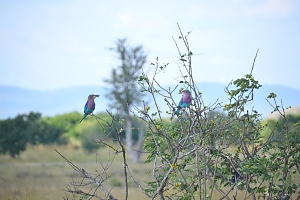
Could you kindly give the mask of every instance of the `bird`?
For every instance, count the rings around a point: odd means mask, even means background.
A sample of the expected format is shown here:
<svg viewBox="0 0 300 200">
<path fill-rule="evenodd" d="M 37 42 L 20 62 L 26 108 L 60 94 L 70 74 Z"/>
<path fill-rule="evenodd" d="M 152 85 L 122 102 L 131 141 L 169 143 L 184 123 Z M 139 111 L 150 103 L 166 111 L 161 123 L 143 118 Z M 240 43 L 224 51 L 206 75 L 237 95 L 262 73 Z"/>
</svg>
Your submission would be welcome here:
<svg viewBox="0 0 300 200">
<path fill-rule="evenodd" d="M 176 112 L 174 107 L 172 114 L 171 119 L 172 120 L 174 116 L 174 114 L 178 115 L 180 111 L 183 107 L 185 108 L 189 106 L 190 105 L 192 100 L 191 93 L 189 90 L 184 90 L 178 94 L 182 93 L 183 94 L 181 99 L 177 107 L 177 108 Z"/>
<path fill-rule="evenodd" d="M 233 173 L 232 180 L 233 184 L 234 183 L 238 182 L 236 181 L 240 179 L 242 180 L 243 178 L 240 173 L 235 170 Z"/>
<path fill-rule="evenodd" d="M 177 116 L 183 107 L 185 108 L 190 106 L 188 105 L 190 105 L 192 101 L 191 92 L 188 90 L 183 90 L 181 93 L 183 94 L 181 99 L 177 107 L 177 109 L 175 113 L 176 115 L 177 113 Z"/>
<path fill-rule="evenodd" d="M 94 100 L 95 98 L 101 96 L 99 95 L 90 94 L 88 97 L 87 101 L 84 107 L 84 114 L 82 118 L 78 123 L 79 124 L 82 120 L 86 118 L 86 116 L 92 114 L 92 113 L 95 109 L 95 102 Z"/>
</svg>

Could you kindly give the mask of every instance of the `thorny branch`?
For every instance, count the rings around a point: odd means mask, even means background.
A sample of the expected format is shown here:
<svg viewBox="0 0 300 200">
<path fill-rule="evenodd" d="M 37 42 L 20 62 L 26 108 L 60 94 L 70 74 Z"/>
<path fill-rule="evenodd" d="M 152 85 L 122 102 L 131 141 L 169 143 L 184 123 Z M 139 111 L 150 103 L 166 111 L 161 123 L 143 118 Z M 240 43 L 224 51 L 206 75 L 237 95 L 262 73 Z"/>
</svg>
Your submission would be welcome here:
<svg viewBox="0 0 300 200">
<path fill-rule="evenodd" d="M 83 178 L 81 182 L 76 182 L 74 181 L 70 184 L 74 186 L 74 189 L 68 189 L 65 191 L 72 193 L 79 194 L 83 195 L 90 196 L 89 200 L 90 199 L 93 197 L 95 197 L 99 199 L 103 199 L 96 195 L 96 192 L 99 187 L 103 192 L 104 192 L 107 197 L 106 199 L 112 200 L 116 200 L 115 199 L 106 188 L 102 184 L 104 180 L 97 180 L 97 178 L 93 176 L 82 168 L 79 168 L 69 160 L 65 157 L 58 151 L 55 148 L 54 150 L 78 173 L 82 175 Z M 81 187 L 86 186 L 91 184 L 96 184 L 97 186 L 95 189 L 93 194 L 87 193 L 79 189 Z M 85 179 L 88 179 L 92 181 L 90 182 L 84 182 Z"/>
</svg>

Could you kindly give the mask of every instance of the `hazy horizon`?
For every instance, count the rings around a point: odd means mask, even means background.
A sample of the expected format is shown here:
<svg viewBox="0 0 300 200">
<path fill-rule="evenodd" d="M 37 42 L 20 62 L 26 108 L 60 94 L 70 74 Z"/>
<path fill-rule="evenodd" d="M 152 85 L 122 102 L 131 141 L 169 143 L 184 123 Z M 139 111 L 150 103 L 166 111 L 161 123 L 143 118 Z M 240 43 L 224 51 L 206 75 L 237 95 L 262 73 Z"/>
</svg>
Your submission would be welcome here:
<svg viewBox="0 0 300 200">
<path fill-rule="evenodd" d="M 96 107 L 95 112 L 102 112 L 109 108 L 108 105 L 108 99 L 106 96 L 106 89 L 102 86 L 75 86 L 47 91 L 31 90 L 22 88 L 15 86 L 8 86 L 0 85 L 0 119 L 14 118 L 18 114 L 25 114 L 31 111 L 42 113 L 43 116 L 52 116 L 74 111 L 82 112 L 88 94 L 95 93 L 102 95 L 96 99 Z M 284 107 L 293 106 L 300 106 L 300 91 L 286 86 L 263 85 L 260 89 L 254 92 L 254 102 L 249 104 L 248 108 L 249 110 L 253 106 L 261 113 L 263 118 L 267 117 L 271 113 L 272 109 L 265 99 L 267 95 L 271 92 L 277 93 L 277 101 L 280 102 L 282 98 Z M 207 105 L 214 102 L 219 98 L 219 102 L 223 102 L 223 104 L 227 102 L 228 98 L 224 91 L 225 84 L 215 83 L 196 83 L 199 89 L 203 94 L 204 103 Z M 167 108 L 166 104 L 163 100 L 163 98 L 159 98 L 159 104 L 164 113 Z M 174 92 L 174 99 L 179 101 L 181 96 Z M 148 98 L 149 106 L 154 107 L 152 100 Z M 168 85 L 173 89 L 174 85 Z"/>
</svg>

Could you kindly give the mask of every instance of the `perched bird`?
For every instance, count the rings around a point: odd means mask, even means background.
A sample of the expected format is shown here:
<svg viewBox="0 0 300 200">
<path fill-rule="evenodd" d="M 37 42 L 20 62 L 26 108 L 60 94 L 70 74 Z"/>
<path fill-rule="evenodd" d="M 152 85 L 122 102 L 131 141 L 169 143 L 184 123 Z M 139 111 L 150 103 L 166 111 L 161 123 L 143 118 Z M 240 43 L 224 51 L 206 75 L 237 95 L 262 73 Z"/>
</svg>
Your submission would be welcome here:
<svg viewBox="0 0 300 200">
<path fill-rule="evenodd" d="M 177 107 L 178 108 L 175 113 L 176 114 L 178 115 L 180 111 L 182 108 L 183 107 L 185 108 L 190 106 L 188 105 L 190 105 L 192 101 L 191 92 L 188 90 L 183 90 L 182 93 L 183 94 L 181 99 Z"/>
<path fill-rule="evenodd" d="M 189 106 L 190 105 L 192 101 L 191 92 L 188 90 L 183 90 L 181 93 L 183 94 L 181 99 L 177 107 L 177 108 L 176 112 L 174 108 L 171 118 L 171 120 L 172 120 L 174 116 L 174 114 L 178 115 L 183 107 L 185 108 Z"/>
<path fill-rule="evenodd" d="M 238 181 L 236 180 L 243 179 L 240 173 L 236 171 L 234 171 L 232 178 L 232 182 L 235 183 Z"/>
<path fill-rule="evenodd" d="M 86 103 L 84 107 L 84 113 L 83 118 L 77 123 L 79 123 L 88 115 L 92 114 L 92 113 L 95 109 L 95 102 L 94 100 L 95 98 L 100 96 L 101 95 L 96 95 L 93 94 L 89 95 Z"/>
</svg>

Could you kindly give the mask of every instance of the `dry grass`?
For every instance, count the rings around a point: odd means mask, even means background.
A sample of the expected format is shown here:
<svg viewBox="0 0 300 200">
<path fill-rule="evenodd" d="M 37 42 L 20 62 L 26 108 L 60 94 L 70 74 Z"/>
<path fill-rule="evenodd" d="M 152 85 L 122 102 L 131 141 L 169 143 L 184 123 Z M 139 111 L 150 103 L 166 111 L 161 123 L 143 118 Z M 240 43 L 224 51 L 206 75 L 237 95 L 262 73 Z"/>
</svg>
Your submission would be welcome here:
<svg viewBox="0 0 300 200">
<path fill-rule="evenodd" d="M 79 149 L 75 149 L 70 146 L 29 146 L 26 151 L 22 153 L 20 157 L 13 159 L 8 156 L 0 155 L 0 199 L 20 199 L 39 200 L 62 199 L 67 195 L 69 199 L 73 199 L 70 194 L 66 194 L 63 190 L 68 186 L 68 182 L 77 177 L 72 168 L 54 151 L 54 147 L 67 158 L 74 162 L 78 167 L 83 168 L 87 171 L 94 172 L 96 169 L 101 170 L 99 159 L 104 162 L 111 158 L 111 154 L 109 158 L 108 149 L 101 149 L 96 153 L 87 153 Z M 119 170 L 121 171 L 107 181 L 106 185 L 108 189 L 112 189 L 113 194 L 120 199 L 123 199 L 124 189 L 124 183 L 121 169 L 123 168 L 121 155 L 116 157 L 110 171 L 111 173 Z M 136 179 L 141 182 L 151 178 L 146 176 L 146 171 L 151 170 L 151 165 L 147 165 L 143 163 L 130 163 L 131 171 L 136 175 Z M 146 199 L 143 193 L 131 181 L 129 195 L 133 193 L 132 198 L 141 200 Z"/>
<path fill-rule="evenodd" d="M 63 191 L 68 186 L 68 182 L 73 178 L 77 178 L 74 170 L 53 150 L 56 149 L 80 168 L 84 168 L 87 172 L 101 171 L 100 159 L 104 163 L 112 159 L 112 152 L 109 152 L 108 148 L 102 148 L 96 153 L 86 153 L 81 149 L 70 146 L 29 146 L 26 151 L 22 153 L 20 157 L 13 159 L 8 156 L 0 155 L 0 200 L 19 200 L 23 199 L 34 200 L 48 200 L 68 198 L 69 199 L 79 199 Z M 124 190 L 123 165 L 121 155 L 117 155 L 108 173 L 112 173 L 119 170 L 119 172 L 113 176 L 104 184 L 109 191 L 118 199 L 124 199 Z M 146 173 L 152 169 L 152 164 L 136 163 L 132 163 L 128 161 L 129 166 L 137 181 L 142 184 L 146 181 L 152 180 L 152 176 Z M 146 200 L 147 198 L 137 186 L 129 178 L 129 200 Z M 222 196 L 217 192 L 213 194 L 213 199 L 218 199 Z M 244 199 L 243 192 L 239 191 L 237 199 Z M 226 191 L 228 188 L 222 188 Z M 232 152 L 235 147 L 232 147 Z"/>
</svg>

